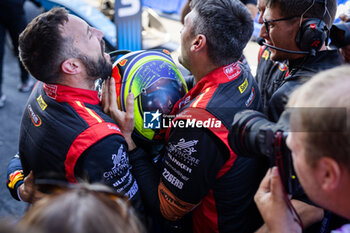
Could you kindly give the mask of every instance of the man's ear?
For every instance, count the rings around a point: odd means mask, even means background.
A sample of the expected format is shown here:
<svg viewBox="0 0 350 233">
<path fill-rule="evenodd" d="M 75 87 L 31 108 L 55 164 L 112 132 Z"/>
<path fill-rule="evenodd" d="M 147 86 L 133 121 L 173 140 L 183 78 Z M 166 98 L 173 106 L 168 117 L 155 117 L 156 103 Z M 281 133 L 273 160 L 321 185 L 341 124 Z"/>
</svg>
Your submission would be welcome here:
<svg viewBox="0 0 350 233">
<path fill-rule="evenodd" d="M 64 73 L 73 75 L 76 74 L 80 73 L 82 71 L 81 66 L 82 66 L 81 62 L 77 59 L 73 58 L 71 58 L 66 60 L 61 64 L 61 68 Z"/>
<path fill-rule="evenodd" d="M 322 189 L 326 191 L 333 191 L 338 188 L 341 183 L 341 173 L 342 173 L 340 165 L 333 159 L 329 157 L 321 157 L 317 162 L 317 179 Z"/>
<path fill-rule="evenodd" d="M 197 34 L 192 42 L 191 51 L 193 52 L 197 52 L 201 50 L 206 47 L 207 43 L 206 44 L 206 39 L 205 35 L 201 34 Z"/>
</svg>

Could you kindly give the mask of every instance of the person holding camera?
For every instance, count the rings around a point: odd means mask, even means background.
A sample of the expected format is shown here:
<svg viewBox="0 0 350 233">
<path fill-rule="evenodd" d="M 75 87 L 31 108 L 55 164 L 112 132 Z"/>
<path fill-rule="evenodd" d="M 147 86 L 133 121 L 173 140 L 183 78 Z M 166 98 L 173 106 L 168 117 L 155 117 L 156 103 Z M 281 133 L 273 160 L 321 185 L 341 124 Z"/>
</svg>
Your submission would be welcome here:
<svg viewBox="0 0 350 233">
<path fill-rule="evenodd" d="M 328 30 L 333 22 L 336 10 L 336 1 L 310 1 L 259 0 L 258 7 L 261 12 L 262 16 L 259 20 L 263 24 L 261 28 L 259 43 L 265 47 L 260 56 L 259 66 L 257 72 L 257 81 L 261 90 L 265 115 L 252 111 L 243 111 L 235 116 L 232 130 L 240 137 L 230 136 L 231 146 L 236 152 L 250 156 L 261 154 L 268 157 L 272 160 L 280 151 L 284 156 L 284 162 L 287 167 L 289 162 L 287 149 L 283 149 L 283 136 L 276 138 L 277 131 L 289 131 L 288 114 L 282 115 L 289 96 L 293 89 L 299 86 L 306 80 L 319 71 L 337 66 L 341 64 L 340 54 L 335 50 L 327 50 L 326 45 Z M 301 216 L 302 220 L 306 226 L 320 220 L 324 212 L 305 203 L 310 203 L 300 189 L 299 192 L 294 194 L 292 203 Z M 273 144 L 278 141 L 282 139 L 282 147 L 277 147 Z M 285 63 L 289 66 L 281 66 L 280 62 Z M 283 180 L 289 182 L 287 178 Z"/>
<path fill-rule="evenodd" d="M 248 10 L 240 1 L 232 0 L 192 0 L 190 5 L 192 10 L 185 18 L 184 26 L 181 32 L 181 55 L 178 60 L 194 75 L 195 85 L 185 96 L 176 103 L 171 113 L 175 118 L 166 134 L 166 147 L 163 156 L 160 172 L 148 156 L 131 156 L 132 171 L 139 185 L 145 204 L 157 214 L 171 221 L 179 220 L 191 213 L 191 221 L 193 225 L 181 232 L 252 232 L 260 226 L 262 222 L 253 200 L 254 195 L 266 169 L 261 169 L 261 165 L 257 159 L 246 158 L 237 156 L 228 146 L 227 139 L 228 129 L 234 114 L 238 111 L 244 109 L 261 110 L 261 105 L 257 85 L 245 66 L 238 61 L 242 54 L 243 49 L 250 39 L 253 29 L 253 22 Z"/>
<path fill-rule="evenodd" d="M 287 105 L 295 109 L 291 112 L 290 123 L 291 131 L 287 139 L 287 144 L 292 152 L 294 167 L 300 182 L 309 198 L 320 206 L 350 220 L 350 203 L 349 199 L 350 193 L 350 134 L 349 121 L 350 97 L 349 93 L 350 81 L 349 76 L 350 66 L 343 66 L 319 73 L 309 81 L 294 92 Z M 256 202 L 270 233 L 291 233 L 302 232 L 301 228 L 295 220 L 294 216 L 288 207 L 279 174 L 278 169 L 275 167 L 270 169 L 263 180 L 255 197 Z M 350 232 L 349 224 L 334 232 Z"/>
</svg>

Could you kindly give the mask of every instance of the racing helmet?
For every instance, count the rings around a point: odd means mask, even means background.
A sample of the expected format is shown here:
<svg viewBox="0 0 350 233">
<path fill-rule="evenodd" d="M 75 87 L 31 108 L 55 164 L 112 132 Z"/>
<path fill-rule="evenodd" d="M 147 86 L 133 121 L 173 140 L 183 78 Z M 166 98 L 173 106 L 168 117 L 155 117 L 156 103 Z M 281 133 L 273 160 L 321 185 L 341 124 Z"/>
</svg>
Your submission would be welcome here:
<svg viewBox="0 0 350 233">
<path fill-rule="evenodd" d="M 169 51 L 165 50 L 142 50 L 129 53 L 119 58 L 113 65 L 113 71 L 112 76 L 116 82 L 116 88 L 118 105 L 121 110 L 125 111 L 127 97 L 130 92 L 133 93 L 135 99 L 134 106 L 134 111 L 135 125 L 134 136 L 146 142 L 159 142 L 164 139 L 161 132 L 162 128 L 161 119 L 164 114 L 169 114 L 177 101 L 183 97 L 188 91 L 186 83 L 171 57 Z"/>
</svg>

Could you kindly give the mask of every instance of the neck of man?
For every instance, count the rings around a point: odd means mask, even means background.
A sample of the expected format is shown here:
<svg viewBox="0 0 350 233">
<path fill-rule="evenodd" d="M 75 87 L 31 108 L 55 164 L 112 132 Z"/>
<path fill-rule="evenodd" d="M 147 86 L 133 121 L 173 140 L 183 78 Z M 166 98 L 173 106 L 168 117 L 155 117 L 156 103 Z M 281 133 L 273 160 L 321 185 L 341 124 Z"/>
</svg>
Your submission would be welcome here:
<svg viewBox="0 0 350 233">
<path fill-rule="evenodd" d="M 95 88 L 95 82 L 97 78 L 95 78 L 87 76 L 83 76 L 79 74 L 75 75 L 63 75 L 63 77 L 58 80 L 57 84 L 68 86 L 74 88 L 84 89 L 89 90 L 94 90 Z"/>
<path fill-rule="evenodd" d="M 193 64 L 191 71 L 191 72 L 194 76 L 195 83 L 197 84 L 200 80 L 206 76 L 211 72 L 216 69 L 220 67 L 220 66 L 213 64 L 208 58 L 204 58 L 200 60 L 202 61 L 198 61 L 197 64 Z"/>
</svg>

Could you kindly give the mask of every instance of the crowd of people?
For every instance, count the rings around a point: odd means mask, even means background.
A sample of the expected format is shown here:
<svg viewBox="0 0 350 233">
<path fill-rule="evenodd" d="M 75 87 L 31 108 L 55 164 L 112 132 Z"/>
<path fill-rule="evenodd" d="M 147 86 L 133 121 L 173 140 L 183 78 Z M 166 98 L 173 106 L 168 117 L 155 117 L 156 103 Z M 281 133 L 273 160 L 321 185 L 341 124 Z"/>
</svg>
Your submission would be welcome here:
<svg viewBox="0 0 350 233">
<path fill-rule="evenodd" d="M 13 230 L 20 231 L 27 228 L 45 232 L 259 232 L 329 232 L 350 220 L 350 143 L 348 118 L 350 78 L 350 66 L 341 66 L 344 62 L 339 51 L 328 47 L 329 32 L 335 17 L 337 6 L 336 0 L 261 0 L 243 3 L 237 0 L 189 0 L 187 13 L 183 11 L 183 28 L 181 32 L 181 54 L 178 61 L 191 73 L 193 87 L 176 104 L 170 114 L 176 116 L 172 122 L 185 121 L 189 116 L 196 121 L 212 119 L 220 123 L 218 127 L 172 127 L 168 129 L 157 165 L 144 148 L 135 143 L 132 135 L 134 128 L 134 96 L 129 94 L 125 113 L 118 108 L 114 77 L 110 78 L 112 67 L 109 55 L 105 51 L 103 33 L 76 16 L 70 14 L 63 8 L 55 8 L 36 17 L 19 36 L 19 57 L 25 69 L 39 81 L 33 90 L 24 111 L 20 131 L 19 152 L 10 162 L 7 172 L 7 187 L 15 199 L 34 204 Z M 300 184 L 295 192 L 287 196 L 280 178 L 280 170 L 276 167 L 269 168 L 269 158 L 256 156 L 244 156 L 231 147 L 228 137 L 233 118 L 238 114 L 264 114 L 272 126 L 277 123 L 289 129 L 287 144 L 292 153 L 294 168 Z M 240 62 L 243 50 L 252 36 L 254 12 L 251 4 L 259 10 L 259 21 L 262 25 L 259 40 L 262 44 L 258 56 L 258 66 L 255 79 L 246 65 Z M 104 80 L 101 98 L 95 88 L 95 82 L 99 77 Z M 350 232 L 349 225 L 345 225 L 339 232 Z M 331 220 L 325 209 L 334 213 Z M 84 182 L 99 183 L 104 185 L 89 185 Z M 290 114 L 285 107 L 296 109 Z"/>
</svg>

